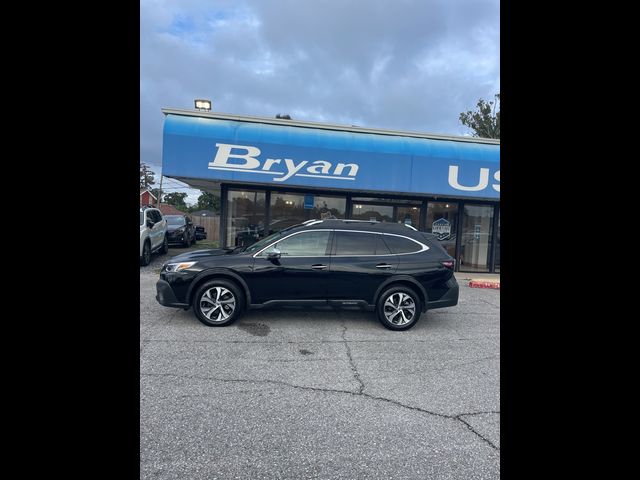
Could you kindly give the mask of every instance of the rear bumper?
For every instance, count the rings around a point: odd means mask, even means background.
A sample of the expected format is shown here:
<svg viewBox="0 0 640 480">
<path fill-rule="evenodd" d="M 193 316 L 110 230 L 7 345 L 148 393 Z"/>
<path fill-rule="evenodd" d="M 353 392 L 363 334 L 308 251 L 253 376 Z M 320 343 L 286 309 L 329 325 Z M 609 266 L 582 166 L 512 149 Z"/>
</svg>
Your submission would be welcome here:
<svg viewBox="0 0 640 480">
<path fill-rule="evenodd" d="M 178 302 L 174 292 L 169 283 L 161 279 L 156 283 L 156 288 L 157 292 L 156 299 L 161 305 L 171 307 L 178 307 L 185 308 L 189 307 L 189 304 Z"/>
<path fill-rule="evenodd" d="M 454 306 L 458 304 L 459 292 L 459 286 L 455 278 L 453 277 L 446 283 L 449 287 L 448 291 L 439 299 L 435 301 L 428 302 L 428 309 L 433 309 Z"/>
</svg>

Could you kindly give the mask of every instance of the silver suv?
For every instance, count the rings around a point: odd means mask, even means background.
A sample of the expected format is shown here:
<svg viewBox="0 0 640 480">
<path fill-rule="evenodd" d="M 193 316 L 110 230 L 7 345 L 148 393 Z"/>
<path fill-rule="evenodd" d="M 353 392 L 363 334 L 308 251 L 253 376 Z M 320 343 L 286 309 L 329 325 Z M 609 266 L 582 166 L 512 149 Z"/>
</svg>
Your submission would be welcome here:
<svg viewBox="0 0 640 480">
<path fill-rule="evenodd" d="M 167 223 L 159 209 L 151 207 L 140 207 L 140 265 L 149 265 L 152 253 L 157 252 L 165 255 L 168 251 L 168 242 L 166 237 L 167 227 Z"/>
</svg>

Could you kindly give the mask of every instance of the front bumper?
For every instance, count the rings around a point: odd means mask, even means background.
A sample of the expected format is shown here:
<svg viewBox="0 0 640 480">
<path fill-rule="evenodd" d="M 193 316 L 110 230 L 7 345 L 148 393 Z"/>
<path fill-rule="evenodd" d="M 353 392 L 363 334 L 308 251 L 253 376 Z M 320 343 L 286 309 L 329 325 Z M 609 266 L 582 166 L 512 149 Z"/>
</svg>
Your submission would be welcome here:
<svg viewBox="0 0 640 480">
<path fill-rule="evenodd" d="M 179 303 L 172 288 L 169 283 L 164 280 L 160 279 L 156 284 L 156 288 L 157 292 L 156 299 L 161 305 L 171 307 L 175 307 L 188 308 L 190 304 L 183 303 Z"/>
<path fill-rule="evenodd" d="M 166 237 L 168 242 L 168 243 L 172 244 L 179 243 L 184 243 L 186 237 L 186 233 L 178 234 L 167 233 Z"/>
</svg>

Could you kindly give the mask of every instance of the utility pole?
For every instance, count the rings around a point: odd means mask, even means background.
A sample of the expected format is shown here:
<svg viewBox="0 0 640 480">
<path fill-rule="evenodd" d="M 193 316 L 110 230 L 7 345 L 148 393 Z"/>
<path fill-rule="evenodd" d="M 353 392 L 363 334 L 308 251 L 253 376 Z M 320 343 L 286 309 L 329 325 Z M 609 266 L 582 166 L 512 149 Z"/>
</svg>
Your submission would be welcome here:
<svg viewBox="0 0 640 480">
<path fill-rule="evenodd" d="M 160 184 L 158 196 L 157 201 L 157 205 L 158 209 L 160 205 L 160 202 L 162 194 L 162 181 L 163 177 L 161 172 Z"/>
</svg>

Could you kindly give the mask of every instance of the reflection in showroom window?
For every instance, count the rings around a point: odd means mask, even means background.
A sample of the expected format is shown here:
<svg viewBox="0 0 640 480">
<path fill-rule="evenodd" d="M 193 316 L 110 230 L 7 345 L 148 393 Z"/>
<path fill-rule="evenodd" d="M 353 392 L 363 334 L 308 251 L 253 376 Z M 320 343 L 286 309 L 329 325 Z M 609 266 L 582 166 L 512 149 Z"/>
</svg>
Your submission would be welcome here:
<svg viewBox="0 0 640 480">
<path fill-rule="evenodd" d="M 280 252 L 282 257 L 303 256 L 323 256 L 327 255 L 327 249 L 330 231 L 313 231 L 291 236 L 281 241 L 274 245 Z"/>
</svg>

